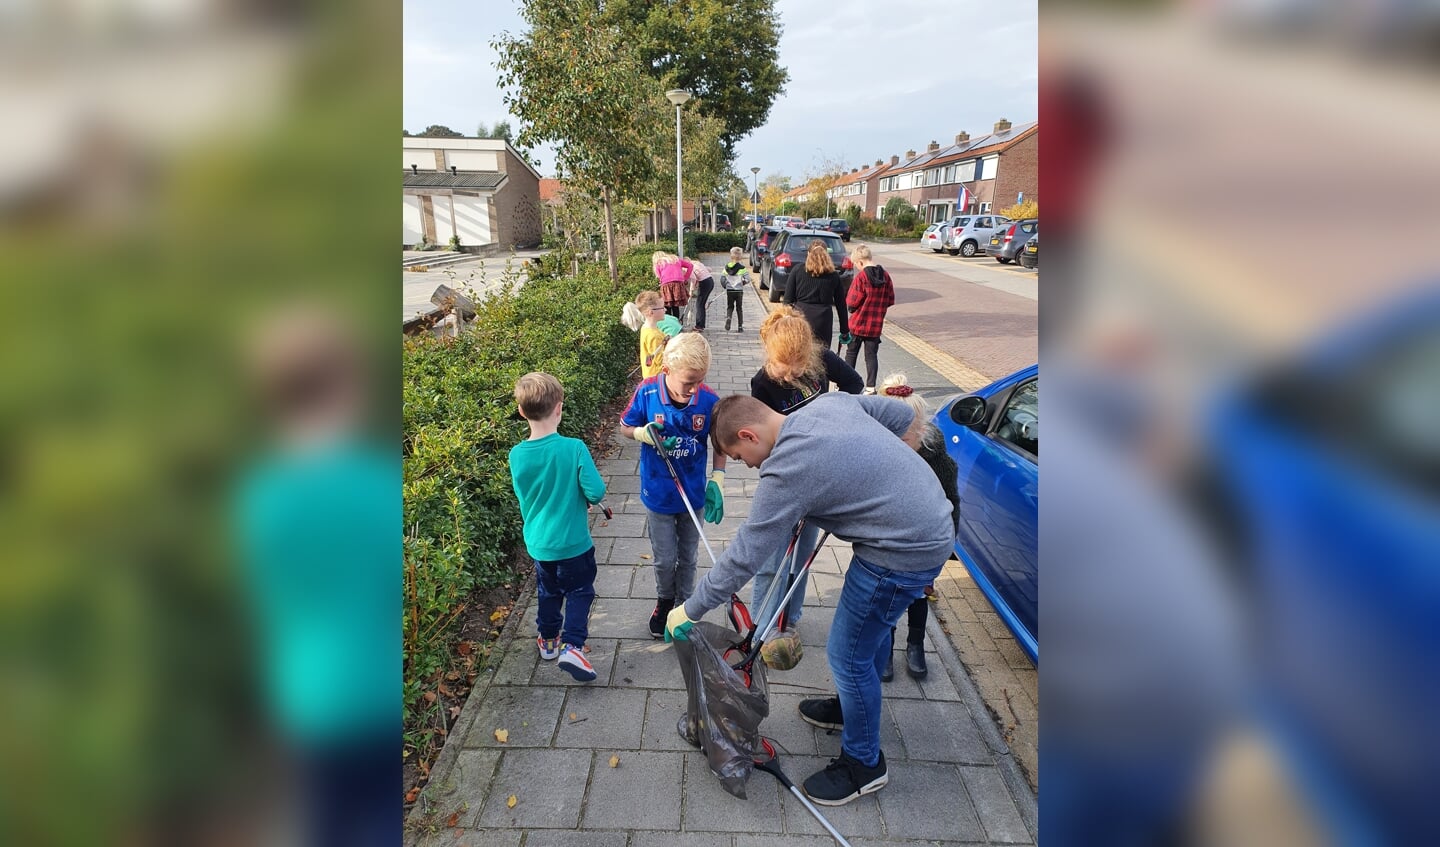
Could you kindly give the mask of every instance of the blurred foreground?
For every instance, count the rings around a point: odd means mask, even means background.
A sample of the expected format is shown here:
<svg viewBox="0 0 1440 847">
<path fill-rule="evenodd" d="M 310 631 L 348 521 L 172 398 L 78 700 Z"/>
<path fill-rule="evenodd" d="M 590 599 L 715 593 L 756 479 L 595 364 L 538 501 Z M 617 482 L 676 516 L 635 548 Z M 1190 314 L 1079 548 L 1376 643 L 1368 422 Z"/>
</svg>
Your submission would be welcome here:
<svg viewBox="0 0 1440 847">
<path fill-rule="evenodd" d="M 0 320 L 6 376 L 0 395 L 0 536 L 5 538 L 0 749 L 0 843 L 22 845 L 319 843 L 296 835 L 311 809 L 350 809 L 363 795 L 327 799 L 325 788 L 340 756 L 383 748 L 394 831 L 399 827 L 398 482 L 339 491 L 297 470 L 311 500 L 303 515 L 282 506 L 247 537 L 290 552 L 290 558 L 252 554 L 241 570 L 235 510 L 242 481 L 288 460 L 296 469 L 338 443 L 394 442 L 393 384 L 393 140 L 400 81 L 399 5 L 394 3 L 9 3 L 0 14 L 0 113 L 8 130 L 0 144 Z M 317 350 L 294 351 L 279 396 L 254 380 L 266 331 L 302 305 L 323 315 L 352 353 L 347 425 L 314 428 L 297 441 L 275 413 L 324 394 L 333 369 L 304 367 Z M 369 679 L 310 680 L 331 688 L 302 729 L 283 683 L 329 666 L 346 650 L 375 668 Z M 318 533 L 360 515 L 387 545 L 357 557 L 353 549 L 317 546 Z M 267 603 L 257 567 L 292 565 L 268 584 L 272 601 L 289 585 L 292 603 Z M 381 732 L 365 692 L 379 686 L 393 706 Z M 358 603 L 373 606 L 369 614 L 335 618 Z"/>
<path fill-rule="evenodd" d="M 1050 128 L 1044 155 L 1047 269 L 1041 305 L 1048 441 L 1041 522 L 1045 565 L 1040 610 L 1050 646 L 1042 673 L 1041 841 L 1056 844 L 1420 844 L 1440 841 L 1440 809 L 1432 802 L 1440 768 L 1437 613 L 1440 605 L 1440 373 L 1440 168 L 1440 115 L 1429 40 L 1437 19 L 1424 4 L 1368 4 L 1364 27 L 1345 4 L 1211 2 L 1124 12 L 1045 9 L 1042 21 L 1042 117 Z"/>
</svg>

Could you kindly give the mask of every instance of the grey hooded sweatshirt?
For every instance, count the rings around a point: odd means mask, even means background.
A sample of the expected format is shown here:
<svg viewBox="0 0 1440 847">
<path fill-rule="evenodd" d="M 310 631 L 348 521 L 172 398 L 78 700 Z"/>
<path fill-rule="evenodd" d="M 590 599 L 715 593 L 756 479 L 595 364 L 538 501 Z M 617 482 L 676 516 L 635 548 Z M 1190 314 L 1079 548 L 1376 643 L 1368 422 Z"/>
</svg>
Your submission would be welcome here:
<svg viewBox="0 0 1440 847">
<path fill-rule="evenodd" d="M 855 555 L 866 561 L 891 570 L 913 572 L 936 568 L 949 557 L 956 534 L 949 501 L 928 464 L 901 439 L 913 419 L 912 409 L 901 401 L 883 397 L 828 393 L 785 418 L 770 456 L 763 462 L 748 519 L 685 604 L 686 615 L 694 620 L 721 604 L 748 582 L 770 554 L 786 545 L 800 517 L 852 544 Z"/>
</svg>

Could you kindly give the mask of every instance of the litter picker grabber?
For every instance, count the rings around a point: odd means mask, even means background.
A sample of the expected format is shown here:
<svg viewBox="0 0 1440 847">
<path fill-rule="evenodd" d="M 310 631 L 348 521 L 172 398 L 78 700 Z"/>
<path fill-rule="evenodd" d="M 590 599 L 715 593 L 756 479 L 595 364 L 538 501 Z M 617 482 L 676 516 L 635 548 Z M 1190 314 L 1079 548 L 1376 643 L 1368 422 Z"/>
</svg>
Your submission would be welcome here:
<svg viewBox="0 0 1440 847">
<path fill-rule="evenodd" d="M 732 593 L 727 608 L 727 614 L 733 628 L 744 639 L 726 650 L 724 654 L 727 663 L 731 661 L 732 654 L 742 658 L 750 652 L 758 628 L 753 621 L 746 605 L 736 594 Z M 803 519 L 797 523 L 788 546 L 781 560 L 782 567 L 788 576 L 792 569 L 797 546 L 804 524 Z M 782 583 L 779 579 L 773 579 L 765 594 L 760 601 L 760 609 L 767 608 L 770 601 Z M 788 580 L 785 584 L 788 591 L 790 583 Z"/>
<path fill-rule="evenodd" d="M 797 572 L 792 565 L 787 582 L 787 590 L 769 621 L 753 630 L 741 643 L 725 651 L 724 656 L 728 664 L 733 654 L 740 654 L 742 646 L 749 644 L 749 650 L 744 653 L 740 661 L 730 666 L 744 678 L 748 687 L 753 665 L 769 635 L 775 630 L 778 622 L 782 620 L 785 608 L 799 584 L 799 576 L 809 570 L 819 552 L 830 535 L 830 531 L 824 531 L 801 568 Z"/>
<path fill-rule="evenodd" d="M 652 446 L 661 457 L 677 489 L 689 515 L 709 556 L 713 566 L 717 563 L 716 558 L 704 532 L 702 524 L 690 501 L 678 474 L 667 452 L 661 443 L 657 443 Z"/>
<path fill-rule="evenodd" d="M 764 758 L 757 757 L 754 762 L 754 767 L 772 775 L 797 798 L 820 824 L 824 827 L 837 843 L 846 847 L 850 847 L 849 842 L 837 831 L 794 783 L 786 776 L 779 763 L 777 753 L 770 739 L 761 736 L 760 742 L 763 749 Z"/>
</svg>

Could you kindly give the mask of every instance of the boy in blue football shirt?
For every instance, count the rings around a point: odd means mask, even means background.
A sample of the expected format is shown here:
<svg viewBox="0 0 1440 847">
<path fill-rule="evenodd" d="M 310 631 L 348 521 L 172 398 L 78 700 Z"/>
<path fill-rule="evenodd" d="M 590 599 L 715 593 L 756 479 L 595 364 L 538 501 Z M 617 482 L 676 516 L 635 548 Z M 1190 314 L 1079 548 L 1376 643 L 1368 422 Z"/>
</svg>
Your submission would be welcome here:
<svg viewBox="0 0 1440 847">
<path fill-rule="evenodd" d="M 663 638 L 665 618 L 673 607 L 690 597 L 695 585 L 699 532 L 657 446 L 668 455 L 691 506 L 704 509 L 704 520 L 718 524 L 723 518 L 723 488 L 725 456 L 717 451 L 708 483 L 706 479 L 708 444 L 713 408 L 719 396 L 702 382 L 710 365 L 710 344 L 699 333 L 682 333 L 666 343 L 662 373 L 641 382 L 622 418 L 619 432 L 651 448 L 642 450 L 639 464 L 642 502 L 647 510 L 656 582 L 657 603 L 648 624 L 652 638 Z"/>
</svg>

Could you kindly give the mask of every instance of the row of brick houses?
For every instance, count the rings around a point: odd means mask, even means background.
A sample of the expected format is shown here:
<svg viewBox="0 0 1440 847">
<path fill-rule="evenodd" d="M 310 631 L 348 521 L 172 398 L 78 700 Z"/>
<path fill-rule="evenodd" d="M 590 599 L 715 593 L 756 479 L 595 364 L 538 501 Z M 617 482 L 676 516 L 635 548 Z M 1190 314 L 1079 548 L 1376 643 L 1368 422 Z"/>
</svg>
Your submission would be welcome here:
<svg viewBox="0 0 1440 847">
<path fill-rule="evenodd" d="M 994 124 L 992 133 L 972 139 L 967 131 L 956 135 L 953 144 L 944 147 L 932 140 L 923 152 L 908 150 L 904 157 L 895 154 L 888 162 L 878 158 L 873 165 L 852 168 L 829 192 L 838 214 L 851 205 L 859 208 L 863 217 L 879 218 L 888 200 L 896 196 L 917 207 L 925 221 L 935 222 L 963 212 L 983 212 L 1005 208 L 1025 198 L 1038 200 L 1038 120 L 1015 125 L 1003 118 Z M 971 193 L 971 203 L 968 209 L 955 209 L 962 183 Z M 808 193 L 803 189 L 796 189 L 796 196 Z"/>
</svg>

